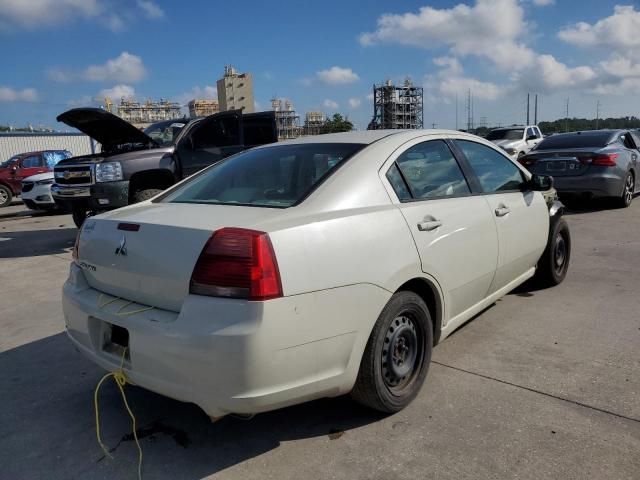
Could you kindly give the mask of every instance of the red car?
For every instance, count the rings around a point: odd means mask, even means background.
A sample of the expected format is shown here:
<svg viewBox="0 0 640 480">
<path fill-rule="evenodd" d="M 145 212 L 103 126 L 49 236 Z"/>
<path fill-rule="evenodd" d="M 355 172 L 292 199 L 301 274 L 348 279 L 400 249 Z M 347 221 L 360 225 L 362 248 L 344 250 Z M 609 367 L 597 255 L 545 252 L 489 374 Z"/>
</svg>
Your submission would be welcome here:
<svg viewBox="0 0 640 480">
<path fill-rule="evenodd" d="M 42 151 L 23 153 L 14 156 L 0 164 L 0 208 L 10 205 L 13 197 L 20 194 L 23 179 L 33 175 L 52 171 L 55 164 L 61 159 L 68 158 L 72 156 L 70 152 L 66 150 L 47 150 Z"/>
</svg>

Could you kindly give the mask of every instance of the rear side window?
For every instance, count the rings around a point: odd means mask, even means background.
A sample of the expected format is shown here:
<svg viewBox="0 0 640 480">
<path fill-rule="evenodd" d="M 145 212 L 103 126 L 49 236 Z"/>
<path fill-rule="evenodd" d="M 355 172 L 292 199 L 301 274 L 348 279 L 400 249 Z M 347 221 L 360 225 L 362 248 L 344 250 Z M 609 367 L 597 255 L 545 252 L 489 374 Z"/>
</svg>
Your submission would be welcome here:
<svg viewBox="0 0 640 480">
<path fill-rule="evenodd" d="M 524 176 L 517 166 L 513 164 L 510 160 L 500 153 L 493 149 L 484 145 L 472 141 L 460 140 L 456 140 L 456 145 L 461 149 L 477 176 L 482 188 L 483 192 L 488 193 L 507 191 L 518 190 L 524 180 Z"/>
<path fill-rule="evenodd" d="M 606 146 L 611 141 L 612 137 L 611 132 L 599 132 L 588 132 L 564 134 L 559 134 L 548 137 L 541 141 L 536 148 L 536 150 L 563 149 L 568 148 L 601 148 Z"/>
<path fill-rule="evenodd" d="M 335 143 L 317 143 L 311 144 L 277 145 L 272 147 L 249 150 L 233 156 L 195 175 L 187 182 L 161 199 L 165 202 L 260 206 L 267 207 L 290 207 L 301 201 L 345 161 L 365 146 L 361 144 Z"/>
<path fill-rule="evenodd" d="M 402 201 L 410 200 L 412 197 L 396 163 L 394 163 L 387 172 L 386 176 L 388 180 L 395 192 L 399 200 Z"/>
<path fill-rule="evenodd" d="M 191 134 L 192 145 L 195 150 L 227 146 L 234 146 L 240 144 L 240 139 L 239 124 L 236 118 L 230 117 L 222 117 L 224 118 L 205 119 L 195 126 Z"/>
<path fill-rule="evenodd" d="M 453 196 L 469 194 L 470 190 L 465 178 L 457 162 L 448 146 L 443 141 L 435 140 L 420 143 L 411 147 L 399 156 L 396 163 L 408 185 L 413 198 L 420 199 Z"/>
</svg>

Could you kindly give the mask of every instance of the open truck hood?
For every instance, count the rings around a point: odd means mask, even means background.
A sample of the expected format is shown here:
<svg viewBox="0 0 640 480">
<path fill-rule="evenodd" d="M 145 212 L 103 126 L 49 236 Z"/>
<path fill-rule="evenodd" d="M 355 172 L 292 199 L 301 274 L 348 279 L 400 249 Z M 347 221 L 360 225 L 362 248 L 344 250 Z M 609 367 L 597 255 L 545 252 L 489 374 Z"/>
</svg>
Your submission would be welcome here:
<svg viewBox="0 0 640 480">
<path fill-rule="evenodd" d="M 83 132 L 101 144 L 105 150 L 118 145 L 132 143 L 136 143 L 149 144 L 157 146 L 157 142 L 140 130 L 128 122 L 113 114 L 99 108 L 77 108 L 66 111 L 57 117 L 57 121 L 64 123 Z"/>
</svg>

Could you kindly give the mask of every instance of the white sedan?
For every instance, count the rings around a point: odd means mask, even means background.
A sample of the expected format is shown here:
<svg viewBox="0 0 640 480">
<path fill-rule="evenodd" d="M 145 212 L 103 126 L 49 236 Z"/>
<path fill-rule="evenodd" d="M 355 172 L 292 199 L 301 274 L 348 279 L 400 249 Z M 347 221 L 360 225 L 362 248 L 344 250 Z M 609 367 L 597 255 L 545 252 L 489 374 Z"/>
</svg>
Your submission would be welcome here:
<svg viewBox="0 0 640 480">
<path fill-rule="evenodd" d="M 107 370 L 117 370 L 123 357 L 125 374 L 136 384 L 169 397 L 199 405 L 212 419 L 229 413 L 252 414 L 314 399 L 351 393 L 359 402 L 387 413 L 401 410 L 416 396 L 426 376 L 433 346 L 470 318 L 534 275 L 547 286 L 562 282 L 569 264 L 570 237 L 560 204 L 547 204 L 541 192 L 553 186 L 550 177 L 531 175 L 491 143 L 473 135 L 450 131 L 392 131 L 355 132 L 308 137 L 261 147 L 237 154 L 196 174 L 153 199 L 87 219 L 77 237 L 75 256 L 62 296 L 68 336 L 81 352 Z"/>
</svg>

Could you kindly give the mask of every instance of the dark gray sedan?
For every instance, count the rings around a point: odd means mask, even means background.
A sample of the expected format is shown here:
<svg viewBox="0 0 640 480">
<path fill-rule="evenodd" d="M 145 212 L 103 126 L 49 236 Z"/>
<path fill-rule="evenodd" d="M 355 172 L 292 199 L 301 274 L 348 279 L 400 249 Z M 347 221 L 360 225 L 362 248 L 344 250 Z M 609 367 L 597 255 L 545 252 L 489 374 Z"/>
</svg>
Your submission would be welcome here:
<svg viewBox="0 0 640 480">
<path fill-rule="evenodd" d="M 560 195 L 578 194 L 593 197 L 614 197 L 619 206 L 626 207 L 630 205 L 637 190 L 636 181 L 640 167 L 638 146 L 640 139 L 635 133 L 624 130 L 592 130 L 553 135 L 546 138 L 519 161 L 533 173 L 553 176 L 555 187 Z"/>
</svg>

